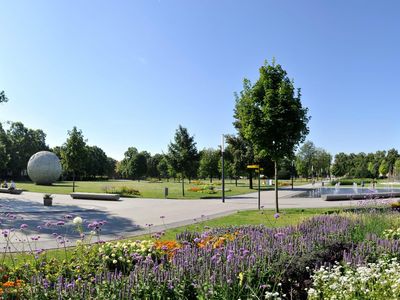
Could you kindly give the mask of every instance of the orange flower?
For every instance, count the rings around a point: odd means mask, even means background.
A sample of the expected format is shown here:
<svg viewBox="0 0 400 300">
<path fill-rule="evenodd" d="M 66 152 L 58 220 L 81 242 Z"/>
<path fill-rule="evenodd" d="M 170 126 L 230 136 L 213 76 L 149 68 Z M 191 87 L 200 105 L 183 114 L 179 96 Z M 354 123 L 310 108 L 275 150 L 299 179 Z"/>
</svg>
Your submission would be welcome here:
<svg viewBox="0 0 400 300">
<path fill-rule="evenodd" d="M 156 249 L 164 251 L 168 256 L 170 259 L 175 254 L 176 250 L 180 248 L 181 246 L 178 242 L 174 241 L 156 241 L 155 244 Z"/>
<path fill-rule="evenodd" d="M 0 296 L 3 295 L 4 292 L 2 288 L 0 288 Z"/>
<path fill-rule="evenodd" d="M 7 287 L 6 288 L 10 287 L 14 287 L 15 285 L 16 284 L 12 281 L 8 281 L 4 283 L 3 282 L 3 287 Z"/>
</svg>

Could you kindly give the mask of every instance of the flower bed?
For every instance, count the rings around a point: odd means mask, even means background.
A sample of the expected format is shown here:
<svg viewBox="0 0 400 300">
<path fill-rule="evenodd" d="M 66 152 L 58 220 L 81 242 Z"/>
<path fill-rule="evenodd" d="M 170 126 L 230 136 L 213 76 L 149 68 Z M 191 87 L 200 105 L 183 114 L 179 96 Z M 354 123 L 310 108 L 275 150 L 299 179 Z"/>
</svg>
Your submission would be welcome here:
<svg viewBox="0 0 400 300">
<path fill-rule="evenodd" d="M 22 263 L 9 260 L 6 251 L 3 258 L 3 266 L 0 270 L 1 292 L 4 299 L 215 299 L 305 299 L 307 295 L 311 299 L 331 298 L 342 299 L 368 299 L 366 290 L 388 295 L 388 299 L 398 298 L 400 289 L 386 290 L 397 282 L 400 268 L 395 258 L 400 257 L 400 246 L 396 227 L 390 227 L 395 217 L 381 212 L 373 214 L 336 214 L 313 217 L 298 225 L 272 229 L 264 226 L 244 226 L 212 229 L 202 232 L 187 231 L 177 235 L 175 241 L 150 240 L 109 243 L 100 242 L 94 245 L 87 245 L 84 237 L 80 240 L 72 254 L 65 258 L 50 259 L 44 251 L 32 251 L 33 258 Z M 83 219 L 78 218 L 65 220 L 74 224 L 79 235 L 83 236 Z M 86 227 L 97 235 L 105 222 L 91 222 Z M 366 298 L 342 298 L 360 289 Z M 380 218 L 389 220 L 380 227 L 372 227 Z M 380 274 L 380 283 L 372 279 L 373 273 Z M 3 231 L 4 238 L 10 238 L 10 232 Z M 360 279 L 363 271 L 366 277 L 365 282 Z M 27 229 L 21 225 L 21 231 Z"/>
</svg>

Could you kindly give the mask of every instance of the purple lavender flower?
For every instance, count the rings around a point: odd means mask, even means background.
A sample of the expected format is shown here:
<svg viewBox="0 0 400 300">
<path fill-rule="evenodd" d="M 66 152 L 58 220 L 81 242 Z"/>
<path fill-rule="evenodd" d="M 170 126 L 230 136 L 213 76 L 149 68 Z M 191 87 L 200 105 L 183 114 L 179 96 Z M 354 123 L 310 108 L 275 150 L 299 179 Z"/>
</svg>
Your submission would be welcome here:
<svg viewBox="0 0 400 300">
<path fill-rule="evenodd" d="M 26 224 L 21 224 L 20 227 L 21 230 L 27 229 L 29 226 Z"/>
<path fill-rule="evenodd" d="M 6 229 L 5 228 L 2 232 L 2 234 L 4 237 L 8 237 L 10 234 L 10 230 Z"/>
<path fill-rule="evenodd" d="M 274 216 L 275 219 L 277 219 L 281 216 L 280 215 L 279 213 L 275 213 Z"/>
</svg>

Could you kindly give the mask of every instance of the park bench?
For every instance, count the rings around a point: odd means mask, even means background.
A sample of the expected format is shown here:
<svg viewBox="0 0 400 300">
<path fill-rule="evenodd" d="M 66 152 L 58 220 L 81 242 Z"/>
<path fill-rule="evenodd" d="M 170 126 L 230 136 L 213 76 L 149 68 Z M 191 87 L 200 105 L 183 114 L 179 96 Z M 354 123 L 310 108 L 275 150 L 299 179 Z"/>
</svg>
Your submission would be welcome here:
<svg viewBox="0 0 400 300">
<path fill-rule="evenodd" d="M 16 194 L 18 194 L 18 195 L 22 193 L 24 191 L 21 189 L 14 189 L 4 188 L 0 188 L 0 193 Z"/>
<path fill-rule="evenodd" d="M 79 199 L 98 200 L 112 200 L 114 201 L 119 200 L 120 196 L 119 194 L 115 194 L 99 193 L 90 193 L 78 192 L 69 193 L 71 194 L 69 195 L 74 199 Z"/>
</svg>

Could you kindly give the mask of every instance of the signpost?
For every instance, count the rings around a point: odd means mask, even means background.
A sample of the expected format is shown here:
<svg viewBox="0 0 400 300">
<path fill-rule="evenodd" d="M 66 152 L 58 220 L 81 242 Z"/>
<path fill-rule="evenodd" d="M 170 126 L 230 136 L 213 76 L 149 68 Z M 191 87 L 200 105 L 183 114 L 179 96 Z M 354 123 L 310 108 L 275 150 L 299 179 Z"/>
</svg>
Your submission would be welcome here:
<svg viewBox="0 0 400 300">
<path fill-rule="evenodd" d="M 258 172 L 258 207 L 259 211 L 261 209 L 260 200 L 260 187 L 261 175 L 261 171 L 264 169 L 259 167 L 261 166 L 253 164 L 255 165 L 248 165 L 247 168 L 250 169 L 255 169 L 256 172 Z"/>
</svg>

